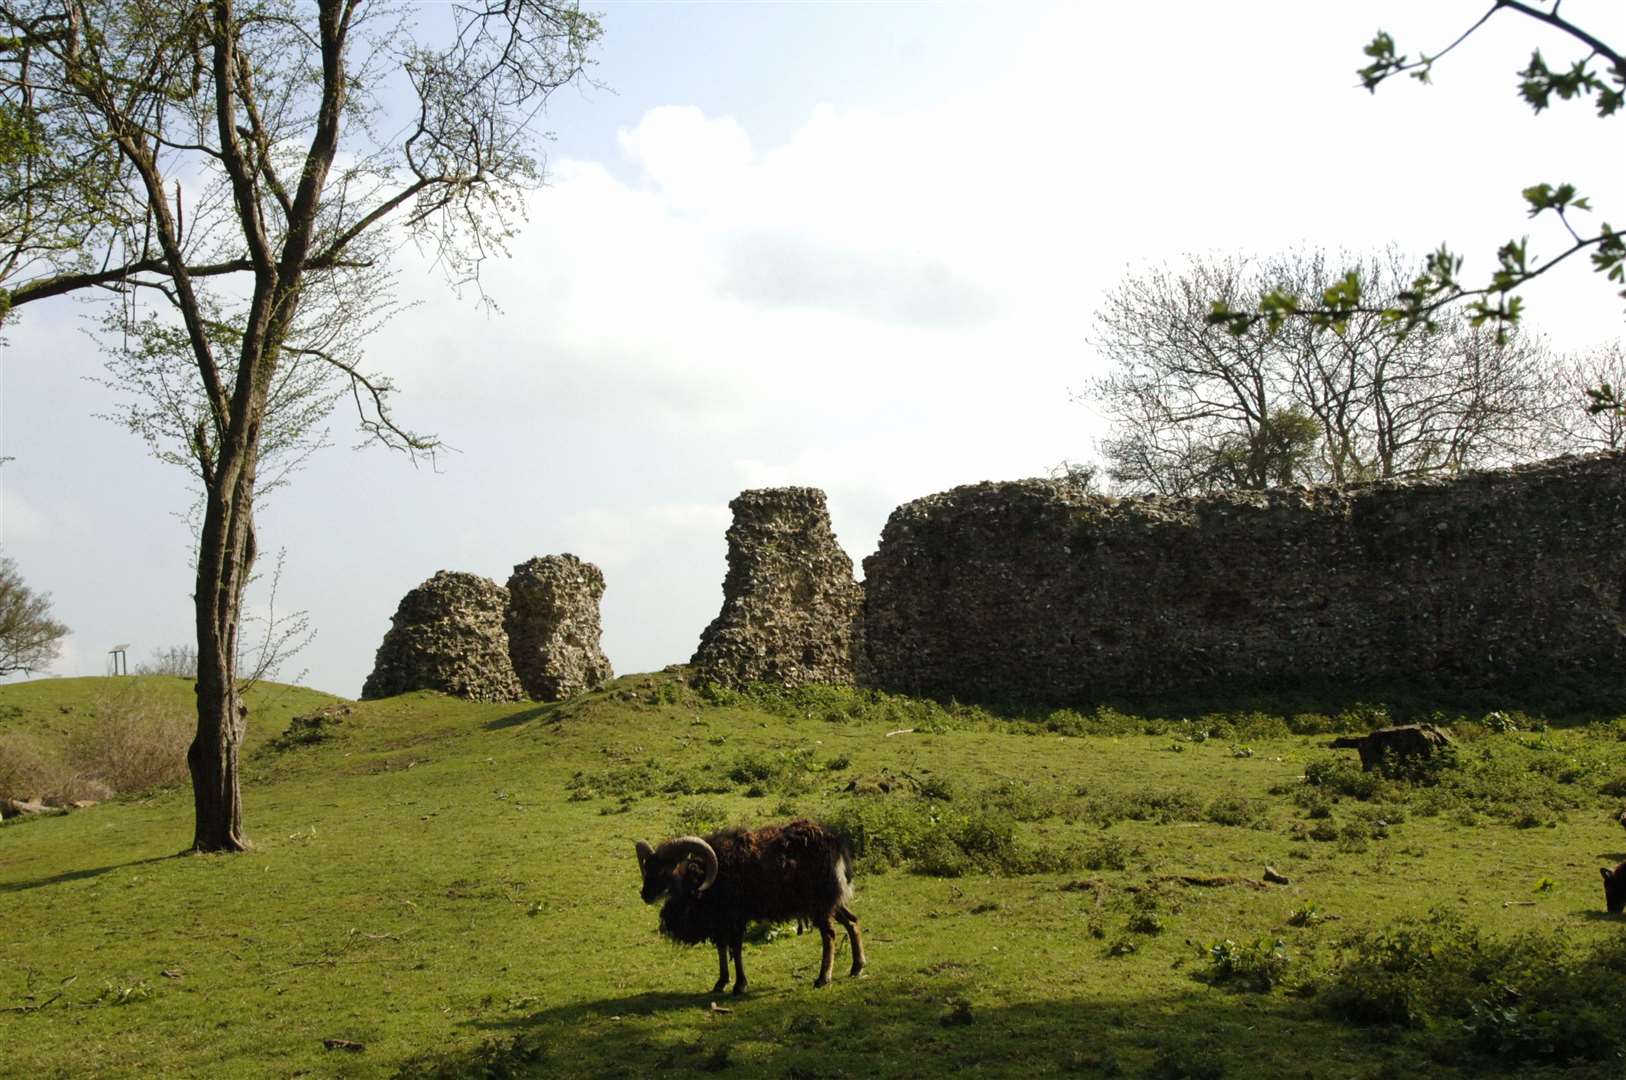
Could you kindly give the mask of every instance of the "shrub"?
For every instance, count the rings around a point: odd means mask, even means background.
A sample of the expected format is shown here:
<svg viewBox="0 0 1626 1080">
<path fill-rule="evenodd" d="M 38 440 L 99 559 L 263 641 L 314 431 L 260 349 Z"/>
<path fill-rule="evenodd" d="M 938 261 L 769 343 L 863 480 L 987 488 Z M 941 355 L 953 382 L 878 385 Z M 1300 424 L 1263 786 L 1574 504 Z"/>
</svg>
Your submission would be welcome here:
<svg viewBox="0 0 1626 1080">
<path fill-rule="evenodd" d="M 1307 817 L 1313 820 L 1332 817 L 1333 801 L 1325 791 L 1318 787 L 1304 786 L 1293 792 L 1293 799 Z"/>
<path fill-rule="evenodd" d="M 1061 799 L 1057 792 L 1036 786 L 1029 782 L 1010 779 L 1004 779 L 992 785 L 980 793 L 978 800 L 981 804 L 1008 814 L 1016 820 L 1026 822 L 1040 821 L 1057 815 Z M 923 787 L 922 794 L 927 794 L 927 789 Z"/>
<path fill-rule="evenodd" d="M 500 1080 L 532 1075 L 547 1058 L 546 1047 L 534 1035 L 523 1033 L 509 1038 L 492 1038 L 467 1051 L 430 1051 L 405 1060 L 395 1073 L 396 1080 L 461 1080 L 472 1077 Z"/>
<path fill-rule="evenodd" d="M 169 702 L 139 682 L 99 696 L 95 705 L 95 722 L 73 729 L 66 744 L 67 763 L 82 776 L 100 782 L 120 794 L 132 794 L 185 783 L 188 779 L 186 752 L 195 730 L 195 717 L 179 705 Z"/>
<path fill-rule="evenodd" d="M 1158 1047 L 1150 1075 L 1158 1080 L 1220 1080 L 1224 1075 L 1224 1063 L 1212 1055 L 1212 1046 L 1195 1044 L 1164 1042 Z"/>
<path fill-rule="evenodd" d="M 1017 837 L 1016 820 L 997 808 L 965 813 L 952 805 L 918 797 L 909 799 L 856 800 L 827 818 L 829 825 L 849 838 L 857 858 L 872 866 L 909 867 L 919 873 L 949 877 L 977 871 L 1028 874 L 1067 869 L 1076 861 L 1070 849 L 1033 846 Z"/>
<path fill-rule="evenodd" d="M 269 741 L 268 746 L 275 751 L 285 751 L 326 741 L 335 737 L 337 728 L 343 725 L 344 719 L 352 710 L 347 706 L 329 706 L 312 713 L 293 717 L 282 734 Z"/>
<path fill-rule="evenodd" d="M 692 802 L 680 808 L 675 817 L 675 834 L 704 836 L 723 827 L 726 823 L 726 813 L 723 807 L 714 801 L 701 799 Z"/>
<path fill-rule="evenodd" d="M 1219 825 L 1240 827 L 1244 826 L 1259 827 L 1263 825 L 1266 817 L 1266 808 L 1262 801 L 1235 796 L 1220 797 L 1210 803 L 1205 812 L 1206 820 Z"/>
<path fill-rule="evenodd" d="M 0 733 L 0 797 L 38 797 L 53 805 L 84 799 L 102 800 L 117 794 L 136 794 L 187 782 L 186 752 L 196 723 L 191 713 L 139 682 L 130 682 L 117 690 L 101 695 L 94 704 L 94 717 L 71 729 L 61 753 L 56 755 L 23 733 Z"/>
<path fill-rule="evenodd" d="M 1085 867 L 1092 870 L 1109 869 L 1121 871 L 1126 869 L 1128 857 L 1130 853 L 1128 845 L 1120 837 L 1110 836 L 1102 839 L 1084 850 L 1081 861 Z"/>
<path fill-rule="evenodd" d="M 1213 985 L 1225 985 L 1248 991 L 1267 992 L 1280 982 L 1285 975 L 1289 964 L 1289 958 L 1281 941 L 1272 941 L 1262 937 L 1248 943 L 1240 943 L 1230 938 L 1212 944 L 1207 953 L 1208 967 L 1204 977 Z"/>
<path fill-rule="evenodd" d="M 1162 934 L 1164 928 L 1161 918 L 1154 911 L 1136 911 L 1129 917 L 1126 927 L 1129 932 L 1150 935 Z"/>
<path fill-rule="evenodd" d="M 1378 773 L 1363 771 L 1358 764 L 1342 758 L 1322 758 L 1308 762 L 1305 767 L 1305 783 L 1338 796 L 1345 796 L 1363 800 L 1371 799 L 1381 790 L 1383 779 Z"/>
<path fill-rule="evenodd" d="M 1626 940 L 1613 938 L 1587 952 L 1572 949 L 1557 933 L 1530 933 L 1506 940 L 1487 939 L 1450 911 L 1437 910 L 1423 920 L 1408 920 L 1388 929 L 1357 934 L 1341 944 L 1341 954 L 1319 995 L 1322 1008 L 1336 1017 L 1358 1023 L 1409 1027 L 1422 1030 L 1440 1057 L 1476 1053 L 1503 1063 L 1534 1061 L 1607 1060 L 1622 1051 L 1620 1015 L 1626 1008 Z"/>
<path fill-rule="evenodd" d="M 18 732 L 0 731 L 0 798 L 32 798 L 57 785 L 62 768 L 61 763 L 48 759 L 33 740 Z"/>
</svg>

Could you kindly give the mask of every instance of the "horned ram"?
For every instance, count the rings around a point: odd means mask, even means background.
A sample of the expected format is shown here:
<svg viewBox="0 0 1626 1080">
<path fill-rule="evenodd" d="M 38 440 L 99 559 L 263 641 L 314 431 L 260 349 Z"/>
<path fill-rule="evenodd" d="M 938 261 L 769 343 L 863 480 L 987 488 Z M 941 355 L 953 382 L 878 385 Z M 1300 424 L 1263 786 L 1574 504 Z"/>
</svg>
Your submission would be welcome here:
<svg viewBox="0 0 1626 1080">
<path fill-rule="evenodd" d="M 847 906 L 851 899 L 852 851 L 845 838 L 815 822 L 799 820 L 783 825 L 771 825 L 752 830 L 736 828 L 715 832 L 706 837 L 682 836 L 653 847 L 642 841 L 635 843 L 642 879 L 641 897 L 647 905 L 665 896 L 659 918 L 661 934 L 686 946 L 709 940 L 718 950 L 719 977 L 711 992 L 720 993 L 728 984 L 730 955 L 734 966 L 733 994 L 742 994 L 748 986 L 741 953 L 749 922 L 805 920 L 820 931 L 823 949 L 821 967 L 813 986 L 822 987 L 831 981 L 836 937 L 832 919 L 845 927 L 852 950 L 851 976 L 859 976 L 866 962 L 857 918 Z"/>
</svg>

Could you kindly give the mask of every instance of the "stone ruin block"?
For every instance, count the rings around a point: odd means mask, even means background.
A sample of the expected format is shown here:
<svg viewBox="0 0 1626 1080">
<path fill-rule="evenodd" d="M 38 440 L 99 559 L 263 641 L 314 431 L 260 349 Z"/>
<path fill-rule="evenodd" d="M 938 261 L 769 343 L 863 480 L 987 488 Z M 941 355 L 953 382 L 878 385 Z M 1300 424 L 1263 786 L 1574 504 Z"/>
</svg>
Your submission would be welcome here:
<svg viewBox="0 0 1626 1080">
<path fill-rule="evenodd" d="M 516 566 L 508 582 L 509 603 L 505 624 L 512 666 L 526 695 L 540 701 L 559 701 L 595 689 L 614 677 L 611 666 L 600 647 L 601 628 L 599 604 L 605 588 L 603 574 L 597 567 L 570 554 L 537 557 Z"/>
<path fill-rule="evenodd" d="M 755 681 L 791 686 L 811 684 L 853 684 L 862 628 L 863 592 L 854 579 L 852 561 L 840 547 L 832 531 L 824 493 L 814 488 L 787 487 L 744 491 L 729 504 L 735 518 L 727 534 L 728 550 L 723 605 L 719 616 L 706 628 L 691 662 L 693 679 L 735 687 Z"/>
<path fill-rule="evenodd" d="M 471 700 L 500 702 L 522 700 L 523 690 L 512 665 L 504 622 L 509 600 L 508 591 L 485 578 L 469 573 L 440 571 L 403 598 L 376 656 L 375 665 L 362 690 L 362 699 L 380 698 L 427 688 Z"/>
</svg>

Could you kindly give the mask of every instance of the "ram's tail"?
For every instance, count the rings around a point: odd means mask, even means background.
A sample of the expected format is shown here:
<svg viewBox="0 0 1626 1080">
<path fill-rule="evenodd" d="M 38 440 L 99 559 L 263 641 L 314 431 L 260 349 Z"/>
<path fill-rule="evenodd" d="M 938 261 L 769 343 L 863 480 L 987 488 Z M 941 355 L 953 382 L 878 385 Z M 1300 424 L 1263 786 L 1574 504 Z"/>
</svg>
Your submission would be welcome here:
<svg viewBox="0 0 1626 1080">
<path fill-rule="evenodd" d="M 839 903 L 844 905 L 852 900 L 853 856 L 851 845 L 846 837 L 840 837 L 835 862 L 836 879 L 840 895 Z"/>
</svg>

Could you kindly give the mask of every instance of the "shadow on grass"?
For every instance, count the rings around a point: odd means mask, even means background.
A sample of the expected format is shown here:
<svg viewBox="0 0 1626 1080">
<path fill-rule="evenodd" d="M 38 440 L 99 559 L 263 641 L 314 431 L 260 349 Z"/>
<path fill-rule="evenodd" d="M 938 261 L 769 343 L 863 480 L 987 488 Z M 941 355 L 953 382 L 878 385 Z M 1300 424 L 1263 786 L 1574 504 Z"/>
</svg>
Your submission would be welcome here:
<svg viewBox="0 0 1626 1080">
<path fill-rule="evenodd" d="M 1602 907 L 1603 899 L 1599 897 L 1599 907 L 1585 909 L 1579 913 L 1581 918 L 1594 922 L 1613 922 L 1620 923 L 1626 926 L 1626 914 L 1614 914 L 1610 913 Z"/>
<path fill-rule="evenodd" d="M 1555 727 L 1576 727 L 1608 722 L 1626 715 L 1626 691 L 1611 681 L 1584 675 L 1557 675 L 1544 679 L 1505 679 L 1498 682 L 1452 680 L 1447 677 L 1367 682 L 1340 682 L 1311 677 L 1299 679 L 1273 678 L 1252 683 L 1239 678 L 1221 686 L 1184 690 L 1113 694 L 1077 701 L 981 701 L 983 709 L 1005 720 L 1042 721 L 1049 712 L 1065 705 L 1084 712 L 1104 706 L 1128 715 L 1166 721 L 1212 714 L 1260 714 L 1290 717 L 1300 714 L 1360 717 L 1380 705 L 1394 724 L 1450 719 L 1453 712 L 1473 717 L 1495 710 L 1524 713 Z M 969 692 L 959 698 L 966 703 L 978 700 Z"/>
<path fill-rule="evenodd" d="M 1457 1076 L 1397 1041 L 1375 1045 L 1369 1031 L 1332 1023 L 1299 999 L 1221 992 L 1199 987 L 1178 995 L 1119 1002 L 1073 999 L 980 1004 L 981 988 L 967 981 L 910 975 L 844 980 L 821 992 L 799 984 L 753 991 L 744 997 L 690 993 L 649 993 L 557 1006 L 514 1018 L 471 1020 L 470 1025 L 490 1033 L 475 1047 L 427 1053 L 405 1063 L 401 1076 L 573 1076 L 698 1075 L 726 1071 L 733 1075 L 790 1077 L 974 1075 L 999 1076 L 1059 1075 L 1291 1078 L 1349 1076 L 1387 1067 L 1403 1075 Z M 1111 985 L 1117 974 L 1106 964 L 1079 973 L 1079 984 Z"/>
<path fill-rule="evenodd" d="M 484 730 L 493 731 L 524 725 L 536 720 L 543 720 L 555 718 L 563 703 L 544 703 L 489 721 L 483 725 Z"/>
<path fill-rule="evenodd" d="M 0 894 L 20 892 L 95 877 L 119 869 L 165 861 L 182 857 L 182 853 L 172 855 L 156 856 L 93 868 L 62 872 L 48 877 L 25 881 L 9 882 L 0 882 Z"/>
</svg>

